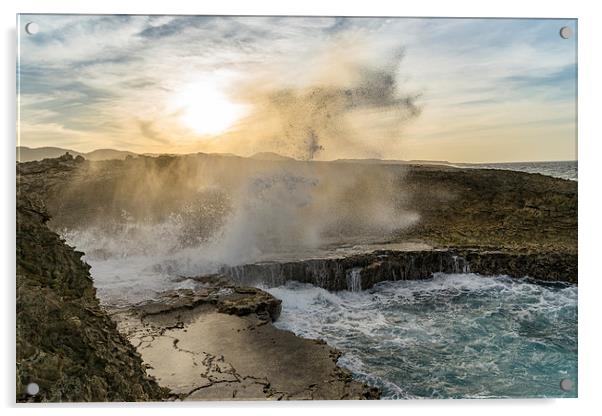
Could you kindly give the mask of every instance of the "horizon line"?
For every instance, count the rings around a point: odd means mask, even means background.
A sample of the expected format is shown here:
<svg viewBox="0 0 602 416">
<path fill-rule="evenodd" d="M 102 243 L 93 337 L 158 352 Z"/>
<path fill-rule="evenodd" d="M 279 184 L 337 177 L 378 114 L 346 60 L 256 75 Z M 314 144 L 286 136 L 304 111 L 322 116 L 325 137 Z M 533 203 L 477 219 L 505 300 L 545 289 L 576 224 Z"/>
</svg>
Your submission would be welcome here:
<svg viewBox="0 0 602 416">
<path fill-rule="evenodd" d="M 159 153 L 148 152 L 144 153 L 140 153 L 128 150 L 124 150 L 112 148 L 98 148 L 87 152 L 83 151 L 54 146 L 31 147 L 27 146 L 21 146 L 17 145 L 15 149 L 24 148 L 32 150 L 37 150 L 47 148 L 61 149 L 70 152 L 80 153 L 85 155 L 93 152 L 105 150 L 126 153 L 130 153 L 141 156 L 181 156 L 199 154 L 226 156 L 232 156 L 244 158 L 251 158 L 256 155 L 270 153 L 281 157 L 300 162 L 320 162 L 357 161 L 376 160 L 386 162 L 428 162 L 435 163 L 435 162 L 453 165 L 454 164 L 500 164 L 523 163 L 540 163 L 563 162 L 578 162 L 578 159 L 546 160 L 528 160 L 506 161 L 491 161 L 469 162 L 454 161 L 431 159 L 386 159 L 373 157 L 359 158 L 343 158 L 324 160 L 318 160 L 314 159 L 308 160 L 297 159 L 293 157 L 283 155 L 276 152 L 268 151 L 256 152 L 249 156 L 245 156 L 229 152 L 202 152 L 202 151 L 187 153 L 171 153 L 167 152 Z"/>
</svg>

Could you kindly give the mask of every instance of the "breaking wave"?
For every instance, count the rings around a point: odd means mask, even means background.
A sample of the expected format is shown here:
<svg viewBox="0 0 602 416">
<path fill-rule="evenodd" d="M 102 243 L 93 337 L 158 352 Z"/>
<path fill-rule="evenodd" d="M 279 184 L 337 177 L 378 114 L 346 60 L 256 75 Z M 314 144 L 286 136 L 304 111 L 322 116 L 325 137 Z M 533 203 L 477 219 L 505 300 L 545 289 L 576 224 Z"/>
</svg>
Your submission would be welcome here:
<svg viewBox="0 0 602 416">
<path fill-rule="evenodd" d="M 310 173 L 281 169 L 251 175 L 238 186 L 205 188 L 195 196 L 186 195 L 187 203 L 173 204 L 173 210 L 167 215 L 147 215 L 147 206 L 133 206 L 130 212 L 122 208 L 121 213 L 83 219 L 81 223 L 57 228 L 68 243 L 85 253 L 85 259 L 92 267 L 91 272 L 101 300 L 109 304 L 127 304 L 153 298 L 159 293 L 171 289 L 197 287 L 193 277 L 217 272 L 222 265 L 232 266 L 259 261 L 268 256 L 276 257 L 316 249 L 327 244 L 338 244 L 350 241 L 370 241 L 370 235 L 382 239 L 416 221 L 417 215 L 399 208 L 400 195 L 391 184 L 399 175 L 363 175 L 361 171 L 341 177 L 319 172 Z M 157 198 L 148 200 L 160 208 L 171 202 Z M 84 206 L 83 213 L 91 211 Z"/>
</svg>

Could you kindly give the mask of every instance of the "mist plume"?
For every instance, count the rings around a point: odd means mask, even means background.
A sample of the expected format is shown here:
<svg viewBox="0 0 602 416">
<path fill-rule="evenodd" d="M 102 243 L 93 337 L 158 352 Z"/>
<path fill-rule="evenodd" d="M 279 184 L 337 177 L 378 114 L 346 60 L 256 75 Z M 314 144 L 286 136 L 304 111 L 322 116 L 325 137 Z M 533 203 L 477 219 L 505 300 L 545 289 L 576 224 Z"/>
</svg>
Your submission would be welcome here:
<svg viewBox="0 0 602 416">
<path fill-rule="evenodd" d="M 398 80 L 404 54 L 402 49 L 392 50 L 385 58 L 368 56 L 358 50 L 369 47 L 365 44 L 353 45 L 346 39 L 332 44 L 309 64 L 302 65 L 307 71 L 301 79 L 294 82 L 269 79 L 272 74 L 264 75 L 250 81 L 235 93 L 235 98 L 250 105 L 250 114 L 237 125 L 234 131 L 218 139 L 216 146 L 223 151 L 234 151 L 238 153 L 243 149 L 249 154 L 270 151 L 301 160 L 324 160 L 348 157 L 378 158 L 386 156 L 391 145 L 399 145 L 405 124 L 420 115 L 421 109 L 419 102 L 420 93 L 403 91 L 403 86 Z M 341 59 L 340 48 L 347 48 L 347 56 Z"/>
</svg>

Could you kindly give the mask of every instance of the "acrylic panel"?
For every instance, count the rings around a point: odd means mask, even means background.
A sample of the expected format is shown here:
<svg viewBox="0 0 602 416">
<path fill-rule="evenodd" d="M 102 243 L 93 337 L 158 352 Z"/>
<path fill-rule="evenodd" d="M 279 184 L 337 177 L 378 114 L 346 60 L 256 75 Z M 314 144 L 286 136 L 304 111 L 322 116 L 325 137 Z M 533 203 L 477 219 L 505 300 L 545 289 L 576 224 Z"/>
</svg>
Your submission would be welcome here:
<svg viewBox="0 0 602 416">
<path fill-rule="evenodd" d="M 18 15 L 17 117 L 17 259 L 16 401 L 21 402 L 514 398 L 577 397 L 577 21 L 573 19 L 531 19 L 358 17 L 97 15 Z"/>
</svg>

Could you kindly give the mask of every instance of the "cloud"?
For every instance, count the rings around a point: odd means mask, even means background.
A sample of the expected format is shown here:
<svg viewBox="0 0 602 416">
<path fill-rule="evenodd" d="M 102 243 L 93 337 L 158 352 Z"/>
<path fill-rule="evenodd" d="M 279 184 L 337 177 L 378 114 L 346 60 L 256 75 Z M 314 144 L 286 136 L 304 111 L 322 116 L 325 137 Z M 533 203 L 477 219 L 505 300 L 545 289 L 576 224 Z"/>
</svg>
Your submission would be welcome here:
<svg viewBox="0 0 602 416">
<path fill-rule="evenodd" d="M 252 152 L 260 142 L 278 148 L 288 139 L 302 143 L 294 152 L 304 158 L 373 157 L 382 154 L 390 158 L 462 158 L 462 149 L 478 140 L 478 132 L 494 125 L 498 134 L 487 139 L 502 147 L 507 134 L 515 134 L 515 125 L 523 125 L 525 137 L 549 136 L 562 145 L 575 141 L 574 134 L 569 134 L 575 94 L 576 42 L 559 38 L 558 27 L 568 25 L 576 32 L 575 20 L 498 19 L 312 18 L 267 17 L 166 16 L 22 15 L 21 26 L 34 19 L 42 29 L 34 36 L 21 36 L 19 64 L 21 104 L 22 143 L 62 144 L 62 130 L 71 138 L 77 135 L 82 151 L 100 147 L 127 146 L 127 150 L 161 152 L 221 150 L 229 143 L 236 143 L 243 152 Z M 273 114 L 277 100 L 288 97 L 280 111 L 291 115 L 284 118 L 302 126 L 298 133 L 288 130 L 278 139 L 278 117 L 265 117 L 264 127 L 272 125 L 266 138 L 257 136 L 266 129 L 249 129 L 254 119 L 242 120 L 238 128 L 218 140 L 199 137 L 181 125 L 168 104 L 172 96 L 203 79 L 227 84 L 231 98 L 262 105 Z M 320 111 L 301 117 L 302 109 L 319 108 L 323 98 L 336 122 L 330 126 L 312 130 L 312 124 L 328 126 L 328 117 Z M 562 129 L 529 128 L 530 120 L 565 120 Z M 391 68 L 401 47 L 406 51 L 401 65 Z M 410 123 L 405 122 L 419 106 L 423 110 L 421 116 Z M 46 123 L 58 135 L 41 134 Z M 143 131 L 139 121 L 153 120 L 147 130 Z M 548 146 L 542 138 L 540 154 L 545 154 Z M 347 90 L 353 98 L 339 93 Z M 245 139 L 240 135 L 246 131 L 250 136 Z"/>
<path fill-rule="evenodd" d="M 154 26 L 145 27 L 145 28 L 137 34 L 143 38 L 158 39 L 181 34 L 183 30 L 191 27 L 197 29 L 201 26 L 210 22 L 213 18 L 210 16 L 188 16 L 186 17 L 176 17 L 165 23 Z"/>
</svg>

